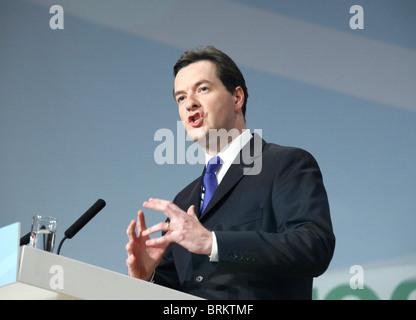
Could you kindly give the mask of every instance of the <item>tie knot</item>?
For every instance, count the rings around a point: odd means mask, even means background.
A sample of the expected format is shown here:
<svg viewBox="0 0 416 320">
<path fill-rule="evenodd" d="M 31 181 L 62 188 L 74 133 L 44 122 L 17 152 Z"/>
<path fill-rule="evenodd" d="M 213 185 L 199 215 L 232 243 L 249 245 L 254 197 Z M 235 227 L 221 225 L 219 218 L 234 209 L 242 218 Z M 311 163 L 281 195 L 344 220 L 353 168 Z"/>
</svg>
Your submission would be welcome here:
<svg viewBox="0 0 416 320">
<path fill-rule="evenodd" d="M 208 161 L 208 162 L 206 171 L 210 173 L 215 173 L 218 169 L 221 164 L 221 160 L 219 156 L 216 157 L 212 158 Z"/>
</svg>

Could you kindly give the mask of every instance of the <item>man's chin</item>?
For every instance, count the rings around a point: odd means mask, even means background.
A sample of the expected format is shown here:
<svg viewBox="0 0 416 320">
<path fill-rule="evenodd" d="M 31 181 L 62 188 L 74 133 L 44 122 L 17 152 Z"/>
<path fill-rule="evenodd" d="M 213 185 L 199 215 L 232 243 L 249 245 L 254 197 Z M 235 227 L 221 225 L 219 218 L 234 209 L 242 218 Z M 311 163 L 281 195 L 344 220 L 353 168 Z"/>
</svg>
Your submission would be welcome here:
<svg viewBox="0 0 416 320">
<path fill-rule="evenodd" d="M 204 130 L 192 129 L 190 130 L 188 130 L 187 133 L 188 137 L 194 142 L 201 144 L 201 143 L 205 144 L 207 138 L 207 134 Z"/>
</svg>

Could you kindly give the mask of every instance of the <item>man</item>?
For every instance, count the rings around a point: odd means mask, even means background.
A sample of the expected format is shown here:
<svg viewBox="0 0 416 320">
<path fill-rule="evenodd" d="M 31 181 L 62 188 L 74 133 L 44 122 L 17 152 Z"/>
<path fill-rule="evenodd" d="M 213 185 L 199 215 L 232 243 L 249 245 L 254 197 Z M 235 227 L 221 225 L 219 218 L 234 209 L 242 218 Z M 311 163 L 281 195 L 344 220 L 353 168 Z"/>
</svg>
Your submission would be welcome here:
<svg viewBox="0 0 416 320">
<path fill-rule="evenodd" d="M 224 53 L 212 47 L 205 47 L 185 52 L 174 67 L 174 97 L 178 104 L 179 114 L 188 135 L 205 149 L 207 161 L 203 174 L 182 190 L 172 202 L 159 199 L 150 199 L 143 204 L 144 208 L 163 212 L 167 216 L 167 220 L 147 229 L 142 209 L 138 213 L 137 222 L 133 220 L 126 230 L 130 241 L 126 246 L 128 257 L 126 261 L 130 276 L 146 280 L 208 299 L 311 299 L 313 277 L 323 274 L 332 258 L 335 243 L 330 216 L 327 197 L 319 167 L 314 158 L 304 150 L 267 143 L 258 136 L 246 130 L 245 112 L 248 95 L 243 75 L 233 61 Z M 162 237 L 150 239 L 149 234 L 162 231 Z M 215 166 L 210 163 L 220 161 L 214 173 L 207 169 Z M 211 181 L 218 186 L 215 191 L 211 191 Z M 251 162 L 243 155 L 252 154 Z M 226 139 L 217 132 L 227 132 Z"/>
</svg>

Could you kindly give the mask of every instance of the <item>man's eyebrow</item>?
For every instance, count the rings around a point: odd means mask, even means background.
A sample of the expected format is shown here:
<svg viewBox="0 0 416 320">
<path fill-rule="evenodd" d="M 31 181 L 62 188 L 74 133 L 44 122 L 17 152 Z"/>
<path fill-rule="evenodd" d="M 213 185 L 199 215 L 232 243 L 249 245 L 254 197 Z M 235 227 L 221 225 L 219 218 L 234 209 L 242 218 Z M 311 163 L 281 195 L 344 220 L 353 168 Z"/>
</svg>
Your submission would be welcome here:
<svg viewBox="0 0 416 320">
<path fill-rule="evenodd" d="M 206 79 L 203 79 L 197 82 L 193 85 L 193 88 L 195 88 L 201 85 L 202 84 L 206 83 L 211 84 L 212 84 L 214 83 Z M 173 93 L 174 99 L 177 95 L 187 93 L 183 90 L 178 90 Z"/>
</svg>

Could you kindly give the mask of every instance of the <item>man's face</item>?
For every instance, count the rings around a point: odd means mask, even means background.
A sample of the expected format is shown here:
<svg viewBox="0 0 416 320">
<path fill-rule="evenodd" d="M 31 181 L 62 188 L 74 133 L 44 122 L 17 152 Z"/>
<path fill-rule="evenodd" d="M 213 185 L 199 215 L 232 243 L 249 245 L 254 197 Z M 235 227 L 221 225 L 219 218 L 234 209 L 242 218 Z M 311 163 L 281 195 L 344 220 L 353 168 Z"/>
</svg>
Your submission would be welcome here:
<svg viewBox="0 0 416 320">
<path fill-rule="evenodd" d="M 190 138 L 194 141 L 198 141 L 202 138 L 208 138 L 209 129 L 224 129 L 228 131 L 236 127 L 235 98 L 225 87 L 216 74 L 216 65 L 212 62 L 207 60 L 203 60 L 191 64 L 181 69 L 177 74 L 174 83 L 174 96 L 178 104 L 180 117 Z"/>
</svg>

